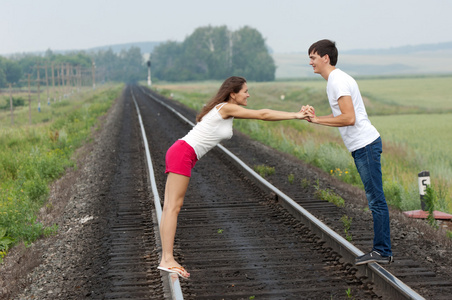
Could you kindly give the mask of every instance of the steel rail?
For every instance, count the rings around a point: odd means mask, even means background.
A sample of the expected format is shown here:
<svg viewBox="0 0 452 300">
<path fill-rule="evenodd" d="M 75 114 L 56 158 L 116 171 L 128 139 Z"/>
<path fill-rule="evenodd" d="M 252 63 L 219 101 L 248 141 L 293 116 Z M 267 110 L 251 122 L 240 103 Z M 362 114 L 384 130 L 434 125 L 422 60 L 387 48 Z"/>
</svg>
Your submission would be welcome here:
<svg viewBox="0 0 452 300">
<path fill-rule="evenodd" d="M 131 90 L 131 94 L 136 108 L 140 126 L 142 135 L 143 143 L 145 148 L 146 158 L 146 162 L 148 166 L 148 173 L 154 199 L 154 203 L 158 222 L 158 229 L 160 226 L 162 211 L 159 194 L 157 188 L 152 161 L 150 154 L 149 147 L 139 108 L 134 95 L 133 90 Z M 166 279 L 170 289 L 171 296 L 173 300 L 184 300 L 178 275 L 174 273 L 169 273 L 162 271 L 162 272 L 166 273 Z M 160 237 L 160 234 L 155 235 Z"/>
<path fill-rule="evenodd" d="M 222 145 L 216 146 L 224 152 L 231 162 L 250 175 L 250 178 L 259 186 L 268 192 L 274 193 L 278 198 L 279 202 L 298 219 L 306 225 L 329 246 L 335 251 L 341 255 L 345 262 L 353 265 L 356 257 L 364 253 L 338 234 L 277 188 L 263 178 L 231 152 Z M 383 295 L 392 299 L 410 299 L 421 300 L 426 299 L 417 293 L 391 273 L 376 263 L 371 263 L 366 265 L 356 266 L 358 273 L 371 279 L 376 287 Z M 146 91 L 142 86 L 142 92 L 174 113 L 178 116 L 185 122 L 192 126 L 196 125 L 178 112 L 178 111 Z"/>
</svg>

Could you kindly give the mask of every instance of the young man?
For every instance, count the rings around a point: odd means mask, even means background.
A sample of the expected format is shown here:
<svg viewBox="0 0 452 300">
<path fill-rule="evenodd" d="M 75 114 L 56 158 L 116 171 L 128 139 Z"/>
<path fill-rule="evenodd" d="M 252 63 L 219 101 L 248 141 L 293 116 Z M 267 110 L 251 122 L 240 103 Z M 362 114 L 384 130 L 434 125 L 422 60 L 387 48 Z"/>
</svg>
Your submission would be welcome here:
<svg viewBox="0 0 452 300">
<path fill-rule="evenodd" d="M 335 43 L 329 40 L 320 40 L 310 47 L 308 53 L 314 72 L 321 75 L 327 82 L 327 94 L 332 114 L 325 116 L 316 116 L 314 110 L 311 109 L 310 122 L 327 126 L 338 127 L 345 145 L 352 155 L 364 186 L 369 207 L 373 216 L 374 234 L 373 247 L 370 252 L 356 258 L 355 264 L 359 265 L 374 262 L 387 264 L 393 261 L 391 247 L 389 213 L 383 190 L 380 158 L 382 150 L 382 145 L 380 135 L 368 118 L 364 104 L 356 81 L 350 76 L 336 67 L 338 53 Z"/>
</svg>

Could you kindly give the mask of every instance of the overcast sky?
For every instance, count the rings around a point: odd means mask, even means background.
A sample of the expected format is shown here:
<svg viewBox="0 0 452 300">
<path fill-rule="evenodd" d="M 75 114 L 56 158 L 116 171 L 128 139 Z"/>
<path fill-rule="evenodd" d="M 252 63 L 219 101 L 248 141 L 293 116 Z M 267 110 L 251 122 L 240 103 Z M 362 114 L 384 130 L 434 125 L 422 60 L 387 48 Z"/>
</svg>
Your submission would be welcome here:
<svg viewBox="0 0 452 300">
<path fill-rule="evenodd" d="M 330 0 L 316 1 L 294 0 L 230 0 L 226 1 L 204 0 L 77 0 L 70 1 L 58 0 L 0 0 L 0 55 L 8 53 L 53 50 L 85 49 L 100 46 L 134 42 L 155 41 L 182 41 L 198 27 L 211 25 L 216 26 L 226 25 L 232 31 L 247 25 L 257 29 L 263 36 L 268 44 L 276 53 L 297 52 L 305 52 L 313 42 L 325 38 L 336 40 L 339 50 L 398 47 L 399 46 L 446 42 L 452 41 L 452 0 L 381 0 L 377 1 L 359 0 Z"/>
</svg>

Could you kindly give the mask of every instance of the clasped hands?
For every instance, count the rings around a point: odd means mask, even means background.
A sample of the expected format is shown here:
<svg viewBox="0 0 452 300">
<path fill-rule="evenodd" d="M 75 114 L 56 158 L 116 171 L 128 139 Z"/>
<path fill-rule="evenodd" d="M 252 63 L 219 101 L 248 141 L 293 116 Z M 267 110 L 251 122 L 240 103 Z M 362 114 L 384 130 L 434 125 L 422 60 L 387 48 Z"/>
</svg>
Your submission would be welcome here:
<svg viewBox="0 0 452 300">
<path fill-rule="evenodd" d="M 313 107 L 309 105 L 304 105 L 306 106 L 302 106 L 299 112 L 304 114 L 306 116 L 303 119 L 307 120 L 308 122 L 312 122 L 312 119 L 315 118 L 316 118 L 315 111 L 314 107 Z"/>
</svg>

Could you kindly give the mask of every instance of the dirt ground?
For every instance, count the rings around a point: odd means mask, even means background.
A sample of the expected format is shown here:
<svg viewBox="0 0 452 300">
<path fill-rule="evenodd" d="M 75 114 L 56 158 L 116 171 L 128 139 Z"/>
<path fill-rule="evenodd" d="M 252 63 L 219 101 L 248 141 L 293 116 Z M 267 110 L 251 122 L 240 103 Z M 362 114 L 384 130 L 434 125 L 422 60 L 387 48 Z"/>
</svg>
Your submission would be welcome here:
<svg viewBox="0 0 452 300">
<path fill-rule="evenodd" d="M 100 119 L 99 127 L 93 129 L 94 140 L 77 151 L 76 156 L 77 168 L 70 170 L 60 179 L 52 185 L 48 204 L 43 207 L 40 213 L 40 219 L 45 225 L 58 224 L 59 230 L 58 235 L 36 241 L 30 248 L 19 244 L 11 250 L 0 267 L 0 299 L 59 299 L 58 295 L 64 295 L 68 282 L 80 289 L 79 297 L 90 297 L 91 291 L 86 289 L 92 270 L 86 270 L 84 277 L 80 277 L 78 267 L 82 259 L 86 260 L 92 250 L 93 259 L 97 252 L 89 248 L 90 241 L 100 238 L 100 222 L 90 222 L 90 217 L 102 210 L 102 202 L 99 198 L 111 183 L 117 161 L 115 148 L 118 143 L 119 121 L 123 107 L 122 98 L 118 98 L 108 114 Z M 419 258 L 434 271 L 451 281 L 450 268 L 452 261 L 452 243 L 444 234 L 434 230 L 422 221 L 409 219 L 397 211 L 391 211 L 391 222 L 392 236 L 397 247 L 404 250 L 407 254 Z M 274 157 L 273 163 L 280 170 L 287 168 L 288 161 L 299 168 L 307 168 L 326 186 L 330 187 L 348 202 L 350 211 L 355 210 L 356 215 L 362 214 L 362 208 L 366 206 L 364 192 L 339 181 L 325 173 L 292 158 L 281 159 L 281 154 L 255 142 L 249 142 L 267 152 L 270 157 Z M 247 147 L 247 156 L 252 157 L 253 147 Z M 247 138 L 238 134 L 237 143 Z M 44 295 L 39 298 L 33 298 L 35 294 Z"/>
</svg>

